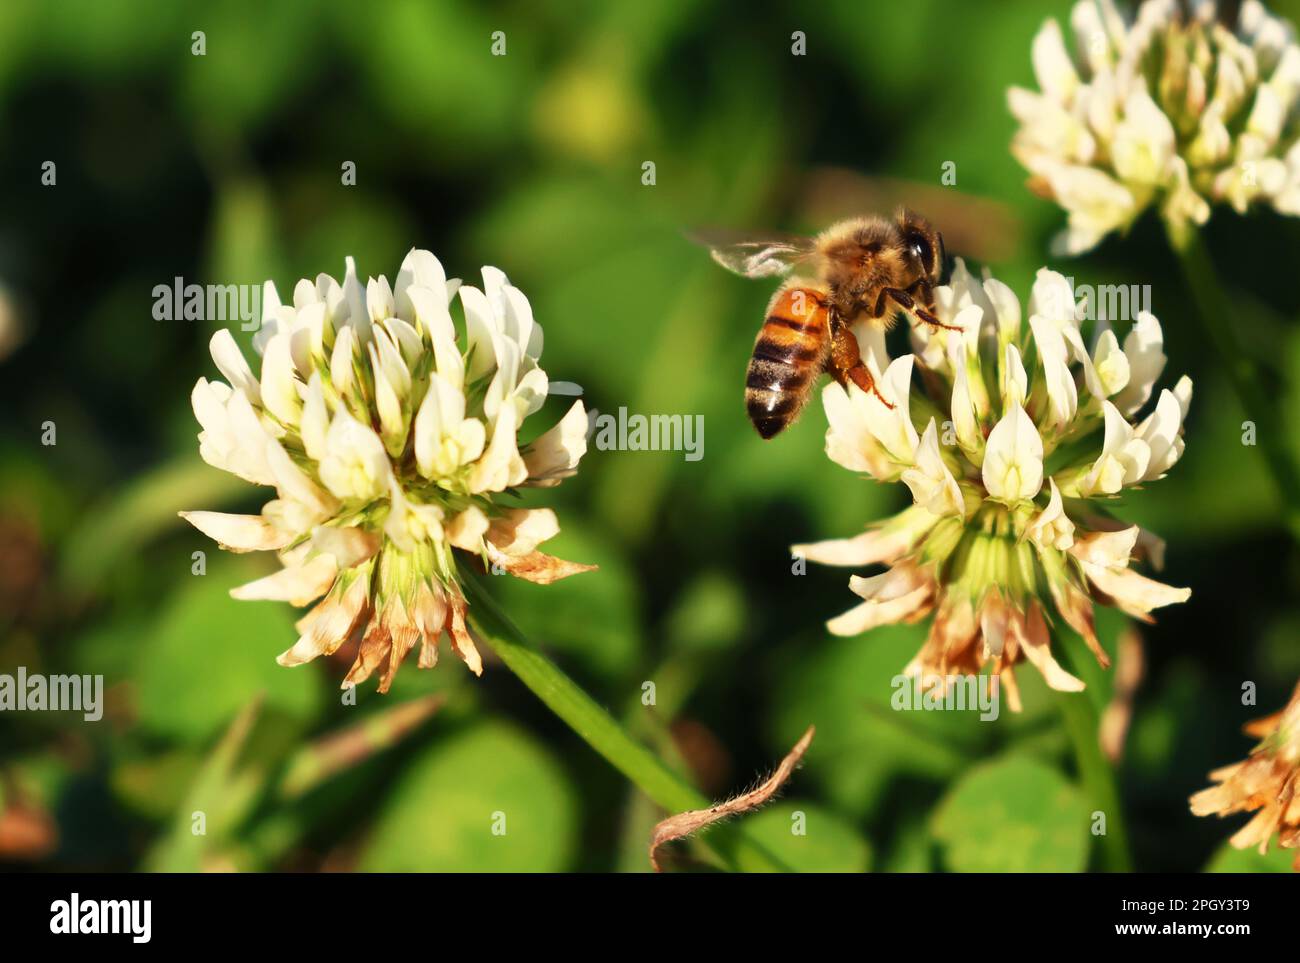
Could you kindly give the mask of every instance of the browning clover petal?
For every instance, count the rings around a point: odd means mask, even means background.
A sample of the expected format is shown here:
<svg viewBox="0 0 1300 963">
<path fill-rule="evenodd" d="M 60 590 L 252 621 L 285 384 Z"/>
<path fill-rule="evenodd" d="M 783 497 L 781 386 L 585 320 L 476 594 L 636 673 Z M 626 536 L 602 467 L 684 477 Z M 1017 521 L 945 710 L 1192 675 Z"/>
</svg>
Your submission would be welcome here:
<svg viewBox="0 0 1300 963">
<path fill-rule="evenodd" d="M 1231 845 L 1240 849 L 1257 845 L 1261 854 L 1266 852 L 1271 839 L 1276 832 L 1280 847 L 1298 850 L 1292 867 L 1300 872 L 1300 684 L 1297 684 L 1290 701 L 1282 711 L 1247 725 L 1245 732 L 1261 740 L 1245 760 L 1213 771 L 1209 777 L 1217 784 L 1193 795 L 1189 803 L 1195 815 L 1215 814 L 1221 816 L 1244 811 L 1255 812 L 1255 816 L 1230 839 Z"/>
</svg>

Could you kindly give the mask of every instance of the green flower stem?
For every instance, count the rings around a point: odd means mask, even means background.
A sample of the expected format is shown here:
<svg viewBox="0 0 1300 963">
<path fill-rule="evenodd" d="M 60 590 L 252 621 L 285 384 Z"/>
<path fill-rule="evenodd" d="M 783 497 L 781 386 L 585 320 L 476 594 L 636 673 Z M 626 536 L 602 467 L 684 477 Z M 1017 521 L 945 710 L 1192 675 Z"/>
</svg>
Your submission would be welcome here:
<svg viewBox="0 0 1300 963">
<path fill-rule="evenodd" d="M 1263 454 L 1279 494 L 1284 519 L 1293 536 L 1300 539 L 1300 473 L 1286 442 L 1286 435 L 1278 416 L 1279 406 L 1265 396 L 1257 366 L 1242 349 L 1235 332 L 1239 320 L 1224 290 L 1199 232 L 1190 230 L 1184 239 L 1170 234 L 1171 245 L 1179 257 L 1183 275 L 1191 291 L 1203 333 L 1215 356 L 1227 373 L 1246 415 L 1256 426 L 1256 440 Z"/>
<path fill-rule="evenodd" d="M 1102 866 L 1109 872 L 1133 872 L 1128 839 L 1115 773 L 1109 761 L 1102 753 L 1099 738 L 1100 721 L 1095 706 L 1087 692 L 1077 693 L 1057 693 L 1066 729 L 1074 748 L 1079 774 L 1090 805 L 1105 814 L 1105 833 L 1102 837 Z"/>
<path fill-rule="evenodd" d="M 475 629 L 507 666 L 551 711 L 659 806 L 671 813 L 708 808 L 712 803 L 623 730 L 611 716 L 557 666 L 531 646 L 472 575 L 464 580 L 470 602 L 469 617 Z M 734 869 L 739 865 L 772 871 L 789 871 L 786 867 L 736 825 L 715 825 L 700 840 Z"/>
</svg>

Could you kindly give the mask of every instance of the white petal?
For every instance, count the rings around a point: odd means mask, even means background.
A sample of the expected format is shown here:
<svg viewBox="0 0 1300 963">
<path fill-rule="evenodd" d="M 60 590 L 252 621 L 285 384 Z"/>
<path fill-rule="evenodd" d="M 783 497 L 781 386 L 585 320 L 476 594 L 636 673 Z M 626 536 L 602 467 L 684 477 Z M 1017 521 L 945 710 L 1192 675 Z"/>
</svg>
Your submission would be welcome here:
<svg viewBox="0 0 1300 963">
<path fill-rule="evenodd" d="M 405 446 L 407 424 L 405 418 L 405 409 L 398 391 L 382 368 L 377 366 L 374 369 L 375 389 L 375 407 L 379 415 L 381 436 L 387 451 L 395 458 L 401 454 Z M 371 350 L 373 355 L 374 345 L 372 341 Z"/>
<path fill-rule="evenodd" d="M 898 623 L 921 609 L 928 601 L 930 590 L 926 587 L 921 587 L 898 599 L 883 603 L 872 601 L 865 602 L 834 618 L 827 621 L 826 625 L 829 632 L 834 635 L 844 637 L 857 635 L 882 625 Z"/>
<path fill-rule="evenodd" d="M 259 354 L 263 352 L 267 343 L 279 332 L 279 325 L 278 318 L 282 305 L 273 281 L 267 280 L 263 286 L 261 300 L 261 316 L 259 329 L 253 338 L 253 347 Z"/>
<path fill-rule="evenodd" d="M 528 484 L 540 487 L 551 487 L 575 473 L 579 462 L 587 451 L 587 438 L 588 418 L 582 402 L 576 401 L 559 423 L 535 440 L 523 458 L 529 474 Z"/>
<path fill-rule="evenodd" d="M 1048 19 L 1035 36 L 1031 48 L 1031 58 L 1036 79 L 1043 92 L 1058 101 L 1066 102 L 1079 84 L 1079 78 L 1067 51 L 1059 24 L 1054 20 Z"/>
<path fill-rule="evenodd" d="M 939 450 L 936 421 L 932 417 L 917 449 L 916 466 L 903 471 L 901 478 L 911 491 L 916 504 L 939 516 L 964 514 L 964 500 L 955 478 L 943 461 Z"/>
<path fill-rule="evenodd" d="M 868 397 L 864 412 L 869 430 L 876 439 L 895 460 L 903 464 L 913 464 L 919 437 L 910 419 L 910 387 L 914 358 L 909 354 L 894 360 L 881 378 L 881 394 L 895 406 L 889 409 L 873 394 Z M 861 390 L 854 386 L 849 391 L 850 395 Z"/>
<path fill-rule="evenodd" d="M 267 439 L 266 452 L 267 461 L 275 478 L 276 487 L 282 499 L 298 502 L 323 516 L 331 514 L 339 508 L 337 500 L 317 485 L 296 465 L 276 439 Z"/>
<path fill-rule="evenodd" d="M 1177 446 L 1182 425 L 1183 409 L 1178 398 L 1168 389 L 1162 391 L 1155 410 L 1143 423 L 1138 433 L 1140 437 L 1150 447 L 1150 461 L 1140 476 L 1140 480 L 1151 480 L 1161 477 L 1179 458 L 1181 451 Z"/>
<path fill-rule="evenodd" d="M 1073 375 L 1069 369 L 1068 351 L 1064 335 L 1056 322 L 1034 314 L 1029 320 L 1042 365 L 1049 405 L 1049 412 L 1045 425 L 1050 428 L 1061 432 L 1072 422 L 1077 411 L 1077 389 Z"/>
<path fill-rule="evenodd" d="M 1056 164 L 1045 168 L 1042 172 L 1052 194 L 1069 215 L 1067 232 L 1052 245 L 1055 252 L 1070 255 L 1081 254 L 1091 249 L 1107 234 L 1128 224 L 1139 212 L 1135 197 L 1129 189 L 1099 169 L 1087 166 Z"/>
<path fill-rule="evenodd" d="M 1128 384 L 1114 399 L 1116 406 L 1123 415 L 1130 416 L 1145 405 L 1165 365 L 1166 358 L 1162 350 L 1163 338 L 1161 327 L 1156 317 L 1148 312 L 1140 312 L 1134 326 L 1125 339 L 1124 352 L 1129 362 L 1130 376 Z"/>
<path fill-rule="evenodd" d="M 820 564 L 851 566 L 859 567 L 880 562 L 891 563 L 908 551 L 938 522 L 939 518 L 928 510 L 913 506 L 906 510 L 881 527 L 872 529 L 852 538 L 831 540 L 790 546 L 792 554 Z"/>
<path fill-rule="evenodd" d="M 515 463 L 518 462 L 518 470 L 525 478 L 527 471 L 517 451 L 516 426 L 516 414 L 513 404 L 502 407 L 489 446 L 479 461 L 474 464 L 469 477 L 469 490 L 474 493 L 501 491 L 523 479 L 514 480 L 516 474 Z"/>
<path fill-rule="evenodd" d="M 291 352 L 291 333 L 285 332 L 275 336 L 267 343 L 263 357 L 261 384 L 261 394 L 265 408 L 285 425 L 294 426 L 298 424 L 302 401 L 298 391 L 294 364 Z"/>
<path fill-rule="evenodd" d="M 1120 348 L 1117 338 L 1112 330 L 1106 329 L 1099 336 L 1094 350 L 1093 363 L 1087 370 L 1094 374 L 1094 379 L 1089 381 L 1089 390 L 1098 398 L 1108 398 L 1126 388 L 1130 378 L 1130 364 L 1127 356 Z"/>
<path fill-rule="evenodd" d="M 1012 406 L 1023 406 L 1028 393 L 1028 378 L 1017 346 L 1013 343 L 1008 343 L 1003 354 L 1003 364 L 1000 370 L 1003 411 Z"/>
<path fill-rule="evenodd" d="M 991 497 L 1009 503 L 1033 498 L 1041 488 L 1043 473 L 1043 443 L 1032 421 L 1021 407 L 1015 406 L 994 426 L 988 438 L 982 472 L 984 484 Z"/>
<path fill-rule="evenodd" d="M 513 399 L 519 409 L 521 421 L 528 416 L 537 412 L 541 408 L 547 397 L 549 386 L 549 379 L 544 370 L 539 367 L 535 367 L 528 371 L 519 381 L 513 393 Z"/>
<path fill-rule="evenodd" d="M 357 337 L 354 327 L 348 326 L 340 330 L 336 337 L 331 357 L 330 368 L 331 381 L 334 388 L 340 395 L 348 395 L 352 388 L 355 380 L 354 364 L 357 357 Z"/>
<path fill-rule="evenodd" d="M 1048 506 L 1029 524 L 1026 535 L 1043 549 L 1052 548 L 1061 551 L 1068 550 L 1073 543 L 1074 525 L 1064 513 L 1062 497 L 1054 479 L 1049 477 L 1050 492 Z"/>
<path fill-rule="evenodd" d="M 1047 634 L 1045 628 L 1025 630 L 1018 619 L 1013 619 L 1011 623 L 1018 636 L 1021 650 L 1026 658 L 1043 676 L 1049 687 L 1057 691 L 1072 692 L 1084 691 L 1085 684 L 1062 668 L 1052 655 L 1050 649 L 1050 639 Z M 1032 614 L 1040 626 L 1043 621 L 1036 607 Z"/>
<path fill-rule="evenodd" d="M 1109 568 L 1085 562 L 1083 568 L 1090 581 L 1100 590 L 1113 598 L 1122 610 L 1132 615 L 1143 616 L 1155 608 L 1185 602 L 1191 595 L 1190 589 L 1173 587 L 1148 578 L 1130 569 Z"/>
<path fill-rule="evenodd" d="M 898 623 L 927 607 L 933 589 L 930 584 L 917 576 L 914 569 L 895 568 L 867 579 L 855 576 L 850 579 L 850 589 L 866 600 L 860 605 L 827 622 L 827 628 L 833 634 L 841 636 L 856 635 L 881 625 Z"/>
<path fill-rule="evenodd" d="M 335 413 L 327 439 L 327 456 L 319 463 L 320 480 L 338 498 L 375 499 L 387 493 L 391 466 L 381 440 L 368 425 L 361 424 L 343 410 Z"/>
<path fill-rule="evenodd" d="M 205 429 L 200 435 L 200 455 L 210 464 L 257 484 L 274 484 L 274 479 L 266 461 L 264 447 L 268 434 L 244 392 L 235 392 L 222 383 L 208 383 L 200 379 L 191 395 L 196 413 Z"/>
<path fill-rule="evenodd" d="M 395 476 L 389 476 L 390 510 L 384 528 L 385 535 L 401 550 L 407 552 L 413 551 L 417 543 L 443 540 L 442 509 L 435 505 L 413 503 L 407 500 L 403 491 Z"/>
<path fill-rule="evenodd" d="M 191 403 L 197 420 L 206 432 L 215 434 L 228 432 L 227 422 L 226 403 L 230 396 L 231 390 L 228 386 L 220 382 L 209 383 L 205 378 L 199 378 L 191 392 Z"/>
<path fill-rule="evenodd" d="M 1105 432 L 1102 452 L 1081 484 L 1081 493 L 1085 495 L 1100 494 L 1117 494 L 1124 485 L 1137 484 L 1147 472 L 1152 453 L 1147 442 L 1135 436 L 1132 428 L 1111 402 L 1105 400 L 1102 404 L 1105 422 Z"/>
<path fill-rule="evenodd" d="M 1039 317 L 1055 323 L 1058 327 L 1064 324 L 1076 325 L 1078 309 L 1074 291 L 1069 280 L 1058 272 L 1042 267 L 1037 272 L 1032 287 L 1028 310 L 1030 315 Z"/>
<path fill-rule="evenodd" d="M 244 392 L 253 404 L 260 404 L 261 398 L 259 384 L 229 330 L 220 328 L 212 337 L 209 344 L 210 352 L 216 365 L 233 387 Z"/>
<path fill-rule="evenodd" d="M 498 330 L 487 297 L 479 290 L 471 286 L 461 286 L 459 293 L 465 313 L 467 345 L 469 354 L 466 377 L 473 382 L 496 368 Z"/>
<path fill-rule="evenodd" d="M 1124 104 L 1124 117 L 1117 127 L 1111 149 L 1114 168 L 1122 181 L 1155 186 L 1161 184 L 1167 179 L 1170 161 L 1175 149 L 1175 133 L 1169 118 L 1155 103 L 1143 88 L 1130 93 Z"/>
<path fill-rule="evenodd" d="M 345 276 L 343 284 L 344 300 L 348 307 L 348 325 L 354 332 L 359 343 L 364 344 L 370 340 L 371 322 L 367 307 L 366 291 L 362 288 L 357 275 L 354 259 L 350 256 L 345 258 Z"/>
<path fill-rule="evenodd" d="M 1184 375 L 1179 380 L 1173 389 L 1173 393 L 1180 406 L 1184 422 L 1189 410 L 1193 392 L 1193 384 L 1191 380 L 1188 376 Z"/>
<path fill-rule="evenodd" d="M 419 332 L 406 320 L 393 316 L 385 321 L 383 327 L 398 351 L 398 357 L 401 361 L 403 370 L 409 371 L 423 355 L 425 350 L 424 342 Z"/>
<path fill-rule="evenodd" d="M 972 397 L 970 368 L 972 362 L 966 357 L 964 349 L 955 339 L 950 345 L 950 356 L 953 373 L 953 386 L 950 407 L 954 429 L 960 446 L 975 466 L 981 466 L 984 455 L 985 439 L 979 423 L 976 403 Z M 984 387 L 980 384 L 981 393 Z"/>
<path fill-rule="evenodd" d="M 450 520 L 445 527 L 447 539 L 454 546 L 473 553 L 481 552 L 482 543 L 490 524 L 486 515 L 478 506 L 471 506 Z"/>
<path fill-rule="evenodd" d="M 1008 285 L 993 278 L 988 278 L 983 285 L 986 294 L 994 308 L 999 335 L 1002 340 L 1010 340 L 1019 336 L 1021 321 L 1021 310 L 1019 300 Z"/>
<path fill-rule="evenodd" d="M 411 249 L 403 260 L 395 284 L 395 307 L 397 315 L 408 320 L 413 320 L 419 316 L 418 306 L 408 294 L 414 286 L 431 292 L 438 291 L 440 300 L 446 285 L 445 270 L 437 258 L 430 251 L 419 249 Z"/>
<path fill-rule="evenodd" d="M 319 461 L 326 455 L 329 424 L 329 415 L 323 392 L 321 375 L 314 371 L 309 381 L 300 424 L 300 432 L 307 455 L 315 461 Z"/>
<path fill-rule="evenodd" d="M 314 552 L 332 556 L 340 569 L 350 568 L 372 557 L 380 546 L 380 538 L 374 533 L 358 526 L 340 525 L 322 525 L 312 530 L 311 548 Z"/>
<path fill-rule="evenodd" d="M 860 391 L 850 396 L 841 385 L 831 380 L 822 391 L 822 400 L 828 423 L 825 445 L 826 454 L 833 461 L 851 471 L 864 472 L 882 480 L 893 477 L 897 470 L 888 460 L 868 426 L 866 412 L 867 400 Z"/>
<path fill-rule="evenodd" d="M 1127 566 L 1132 557 L 1140 531 L 1139 526 L 1132 526 L 1128 528 L 1111 531 L 1090 532 L 1079 537 L 1069 551 L 1082 562 L 1110 568 L 1122 568 Z"/>
<path fill-rule="evenodd" d="M 238 552 L 277 550 L 288 544 L 292 540 L 293 534 L 276 529 L 262 515 L 246 515 L 201 511 L 178 513 L 189 523 L 228 550 Z"/>
<path fill-rule="evenodd" d="M 559 533 L 558 519 L 552 509 L 514 509 L 492 519 L 485 537 L 504 553 L 510 555 L 525 555 L 533 551 L 538 545 Z"/>
<path fill-rule="evenodd" d="M 338 566 L 332 556 L 323 555 L 312 558 L 300 566 L 286 566 L 276 573 L 231 589 L 230 593 L 233 598 L 244 600 L 267 600 L 284 601 L 297 606 L 302 606 L 318 598 L 330 589 L 337 574 Z"/>
<path fill-rule="evenodd" d="M 295 309 L 299 310 L 311 304 L 319 303 L 319 295 L 315 283 L 305 278 L 299 280 L 295 285 L 292 298 Z"/>
<path fill-rule="evenodd" d="M 369 278 L 366 287 L 366 304 L 368 315 L 373 325 L 395 315 L 395 306 L 392 291 L 387 278 L 382 275 L 377 278 Z"/>
<path fill-rule="evenodd" d="M 522 292 L 512 286 L 506 286 L 503 290 L 505 310 L 505 334 L 513 340 L 526 352 L 532 342 L 540 346 L 540 339 L 534 339 L 535 322 L 530 304 Z M 536 360 L 537 355 L 529 355 Z"/>
</svg>

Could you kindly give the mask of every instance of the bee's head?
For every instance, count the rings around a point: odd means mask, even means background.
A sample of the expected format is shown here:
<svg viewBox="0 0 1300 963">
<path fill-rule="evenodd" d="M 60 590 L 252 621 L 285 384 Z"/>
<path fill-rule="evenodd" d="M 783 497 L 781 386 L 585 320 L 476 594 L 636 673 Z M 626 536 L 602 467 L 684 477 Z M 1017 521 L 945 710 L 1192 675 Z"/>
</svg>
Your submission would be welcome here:
<svg viewBox="0 0 1300 963">
<path fill-rule="evenodd" d="M 923 278 L 933 286 L 940 284 L 943 276 L 946 256 L 942 235 L 924 218 L 914 212 L 905 209 L 898 212 L 897 221 L 909 258 L 918 278 Z"/>
</svg>

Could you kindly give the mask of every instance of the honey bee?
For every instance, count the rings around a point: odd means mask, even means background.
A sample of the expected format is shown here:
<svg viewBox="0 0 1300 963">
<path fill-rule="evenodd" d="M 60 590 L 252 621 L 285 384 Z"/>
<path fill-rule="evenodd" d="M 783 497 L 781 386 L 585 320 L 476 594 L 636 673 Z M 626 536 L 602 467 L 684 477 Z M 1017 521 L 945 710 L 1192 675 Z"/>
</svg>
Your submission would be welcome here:
<svg viewBox="0 0 1300 963">
<path fill-rule="evenodd" d="M 841 220 L 814 238 L 756 238 L 727 243 L 713 243 L 702 237 L 718 264 L 747 278 L 787 276 L 769 304 L 748 366 L 745 396 L 749 417 L 762 438 L 770 439 L 794 422 L 807 402 L 816 378 L 825 371 L 847 388 L 850 381 L 892 408 L 876 387 L 871 371 L 864 365 L 852 326 L 862 320 L 888 330 L 899 312 L 933 327 L 954 330 L 934 316 L 933 288 L 941 282 L 945 256 L 942 235 L 918 214 L 901 208 L 892 220 L 878 216 Z M 803 276 L 790 273 L 801 268 Z"/>
</svg>

